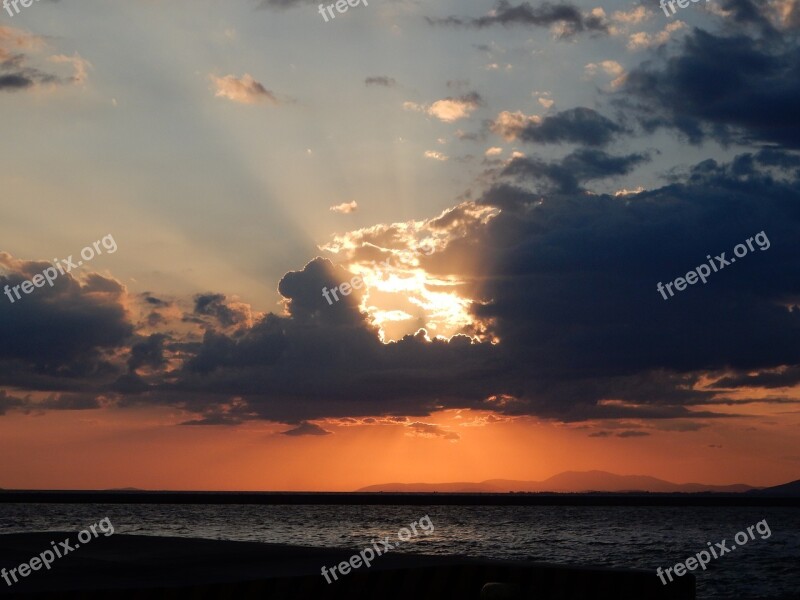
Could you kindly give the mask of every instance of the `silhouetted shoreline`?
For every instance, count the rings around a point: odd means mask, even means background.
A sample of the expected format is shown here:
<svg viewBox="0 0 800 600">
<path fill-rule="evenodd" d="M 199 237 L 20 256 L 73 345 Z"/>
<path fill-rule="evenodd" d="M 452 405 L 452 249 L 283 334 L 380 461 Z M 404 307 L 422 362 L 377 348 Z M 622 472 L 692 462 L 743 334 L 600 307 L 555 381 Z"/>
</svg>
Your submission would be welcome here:
<svg viewBox="0 0 800 600">
<path fill-rule="evenodd" d="M 73 559 L 59 562 L 51 571 L 34 572 L 10 588 L 0 585 L 0 598 L 92 600 L 127 600 L 220 598 L 293 600 L 322 599 L 435 599 L 448 598 L 479 599 L 482 586 L 491 581 L 515 585 L 527 595 L 542 599 L 571 597 L 604 600 L 695 600 L 695 578 L 690 574 L 664 587 L 650 570 L 633 569 L 592 568 L 517 561 L 488 560 L 461 556 L 436 556 L 390 552 L 378 558 L 370 568 L 355 570 L 328 585 L 320 573 L 321 567 L 350 559 L 352 549 L 328 548 L 184 538 L 118 534 L 99 538 L 78 552 Z M 48 546 L 50 540 L 72 535 L 68 532 L 48 532 L 0 535 L 0 565 L 15 566 Z"/>
</svg>

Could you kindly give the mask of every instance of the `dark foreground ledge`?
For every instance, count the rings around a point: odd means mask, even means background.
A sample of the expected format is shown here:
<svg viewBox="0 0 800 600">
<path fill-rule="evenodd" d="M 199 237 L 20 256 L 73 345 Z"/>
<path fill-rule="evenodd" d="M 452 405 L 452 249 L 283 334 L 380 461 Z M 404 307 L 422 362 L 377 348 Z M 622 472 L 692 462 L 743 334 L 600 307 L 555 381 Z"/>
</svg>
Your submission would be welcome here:
<svg viewBox="0 0 800 600">
<path fill-rule="evenodd" d="M 10 587 L 0 578 L 0 598 L 94 600 L 251 599 L 336 599 L 479 600 L 484 583 L 504 582 L 518 585 L 520 600 L 695 600 L 695 579 L 689 574 L 664 587 L 653 572 L 563 567 L 534 563 L 392 553 L 376 558 L 370 569 L 362 566 L 329 585 L 321 574 L 322 566 L 330 567 L 348 559 L 356 550 L 302 547 L 282 545 L 118 534 L 99 538 L 54 561 L 50 570 L 36 570 Z M 51 547 L 50 541 L 75 540 L 74 531 L 0 535 L 0 568 L 13 569 Z"/>
</svg>

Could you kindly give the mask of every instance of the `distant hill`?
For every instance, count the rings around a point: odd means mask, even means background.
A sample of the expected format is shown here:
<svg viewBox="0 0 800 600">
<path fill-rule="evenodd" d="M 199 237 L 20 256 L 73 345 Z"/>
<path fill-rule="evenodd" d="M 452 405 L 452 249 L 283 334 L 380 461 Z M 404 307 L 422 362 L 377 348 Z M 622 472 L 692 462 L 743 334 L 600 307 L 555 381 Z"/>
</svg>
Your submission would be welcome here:
<svg viewBox="0 0 800 600">
<path fill-rule="evenodd" d="M 542 481 L 526 481 L 495 479 L 478 482 L 425 483 L 392 483 L 367 486 L 356 491 L 363 492 L 416 492 L 473 493 L 540 492 L 572 493 L 589 492 L 634 492 L 677 493 L 714 492 L 739 493 L 754 490 L 752 486 L 740 484 L 722 486 L 697 483 L 678 484 L 652 477 L 635 475 L 620 475 L 602 471 L 568 471 L 554 476 Z"/>
<path fill-rule="evenodd" d="M 800 480 L 795 481 L 780 485 L 761 489 L 753 490 L 749 493 L 756 495 L 771 496 L 794 497 L 800 497 Z"/>
</svg>

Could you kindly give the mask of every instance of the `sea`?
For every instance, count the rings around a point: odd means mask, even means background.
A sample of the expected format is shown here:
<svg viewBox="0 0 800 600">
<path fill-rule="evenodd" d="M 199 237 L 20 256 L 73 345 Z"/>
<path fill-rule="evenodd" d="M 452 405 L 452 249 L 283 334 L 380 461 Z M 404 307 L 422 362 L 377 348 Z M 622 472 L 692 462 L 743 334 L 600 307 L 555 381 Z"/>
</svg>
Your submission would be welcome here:
<svg viewBox="0 0 800 600">
<path fill-rule="evenodd" d="M 433 533 L 415 535 L 392 551 L 397 552 L 523 560 L 562 565 L 634 568 L 656 571 L 670 567 L 722 540 L 733 550 L 711 562 L 705 571 L 696 569 L 698 600 L 800 600 L 800 510 L 794 508 L 762 507 L 447 506 L 287 505 L 69 504 L 0 504 L 0 534 L 55 530 L 76 532 L 108 516 L 117 533 L 186 537 L 361 549 L 388 535 L 396 539 L 399 530 L 428 516 L 433 526 Z M 762 535 L 754 529 L 755 538 L 740 546 L 733 540 L 736 533 L 765 520 L 770 533 Z"/>
</svg>

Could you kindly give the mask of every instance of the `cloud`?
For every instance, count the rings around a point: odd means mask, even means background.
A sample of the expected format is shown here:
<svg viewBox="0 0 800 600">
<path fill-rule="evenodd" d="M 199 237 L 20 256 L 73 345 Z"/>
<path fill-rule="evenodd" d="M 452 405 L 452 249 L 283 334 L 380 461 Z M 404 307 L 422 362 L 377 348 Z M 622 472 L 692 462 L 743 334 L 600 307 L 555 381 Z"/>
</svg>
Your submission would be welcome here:
<svg viewBox="0 0 800 600">
<path fill-rule="evenodd" d="M 618 88 L 625 82 L 625 71 L 621 64 L 615 61 L 609 60 L 598 63 L 589 63 L 584 67 L 585 77 L 593 77 L 601 70 L 610 76 L 614 78 L 611 83 L 611 88 Z"/>
<path fill-rule="evenodd" d="M 612 15 L 612 19 L 617 22 L 629 24 L 637 24 L 648 19 L 654 14 L 644 6 L 638 6 L 628 11 L 615 11 Z"/>
<path fill-rule="evenodd" d="M 622 438 L 641 437 L 649 436 L 651 434 L 647 432 L 630 430 L 631 431 L 624 431 L 614 434 L 618 437 Z"/>
<path fill-rule="evenodd" d="M 539 27 L 552 27 L 560 37 L 568 37 L 580 32 L 588 31 L 594 33 L 608 33 L 608 26 L 605 21 L 597 12 L 593 11 L 588 14 L 582 14 L 577 7 L 567 4 L 553 5 L 546 1 L 536 7 L 527 2 L 523 2 L 516 6 L 505 0 L 500 0 L 494 9 L 484 16 L 477 18 L 465 18 L 452 16 L 445 18 L 436 18 L 426 17 L 427 22 L 432 25 L 480 28 L 490 27 L 496 25 L 511 26 L 515 25 Z"/>
<path fill-rule="evenodd" d="M 209 76 L 215 87 L 215 96 L 225 98 L 237 103 L 246 104 L 254 104 L 262 102 L 266 102 L 277 105 L 278 101 L 273 93 L 265 88 L 261 83 L 257 81 L 250 75 L 245 73 L 240 79 L 233 75 L 228 75 L 223 77 Z"/>
<path fill-rule="evenodd" d="M 713 385 L 718 388 L 771 388 L 792 387 L 800 384 L 800 366 L 794 366 L 790 367 L 784 367 L 774 370 L 767 370 L 757 373 L 742 373 L 726 376 L 716 381 Z"/>
<path fill-rule="evenodd" d="M 483 100 L 477 92 L 471 92 L 458 97 L 448 97 L 437 101 L 430 105 L 423 105 L 408 101 L 403 104 L 404 109 L 422 112 L 439 119 L 444 122 L 451 122 L 468 117 L 478 108 L 483 105 Z"/>
<path fill-rule="evenodd" d="M 424 152 L 424 157 L 440 161 L 447 161 L 448 157 L 444 154 L 437 151 L 428 150 Z"/>
<path fill-rule="evenodd" d="M 682 432 L 693 432 L 698 431 L 707 427 L 708 424 L 689 421 L 683 421 L 678 420 L 674 421 L 666 421 L 657 425 L 657 429 L 665 431 Z"/>
<path fill-rule="evenodd" d="M 331 206 L 329 210 L 332 212 L 346 214 L 352 213 L 357 211 L 358 206 L 356 201 L 350 201 L 352 202 L 339 204 L 340 205 Z"/>
<path fill-rule="evenodd" d="M 332 432 L 326 430 L 319 426 L 310 422 L 304 421 L 298 425 L 298 426 L 286 431 L 281 432 L 282 435 L 293 436 L 317 436 L 330 435 Z"/>
<path fill-rule="evenodd" d="M 542 119 L 535 115 L 528 116 L 518 110 L 518 112 L 502 111 L 490 126 L 491 131 L 503 137 L 508 141 L 512 141 L 516 140 L 523 130 L 529 127 L 534 127 L 541 123 Z"/>
<path fill-rule="evenodd" d="M 167 361 L 165 357 L 165 352 L 164 343 L 167 338 L 165 334 L 152 334 L 144 341 L 131 345 L 130 350 L 130 357 L 128 361 L 129 371 L 134 372 L 141 367 L 149 367 L 153 369 L 161 369 L 167 365 Z"/>
<path fill-rule="evenodd" d="M 438 425 L 421 422 L 412 422 L 405 425 L 405 426 L 410 435 L 417 437 L 434 438 L 439 438 L 456 441 L 460 439 L 460 437 L 457 433 L 449 431 Z"/>
<path fill-rule="evenodd" d="M 798 154 L 773 148 L 742 154 L 724 164 L 704 160 L 662 187 L 618 196 L 586 192 L 585 182 L 625 173 L 647 159 L 644 155 L 613 156 L 597 149 L 581 148 L 560 159 L 516 157 L 503 167 L 502 179 L 474 197 L 428 220 L 377 225 L 337 236 L 326 248 L 342 266 L 320 257 L 285 275 L 277 287 L 285 301 L 282 313 L 261 314 L 217 291 L 197 295 L 185 313 L 156 293 L 129 295 L 115 280 L 88 273 L 81 281 L 66 276 L 15 303 L 0 303 L 0 387 L 19 391 L 0 400 L 2 410 L 32 410 L 23 394 L 47 391 L 50 401 L 38 401 L 39 409 L 72 409 L 107 405 L 167 405 L 196 415 L 187 425 L 234 425 L 257 418 L 301 425 L 322 418 L 361 418 L 408 414 L 411 433 L 455 440 L 423 419 L 433 411 L 463 408 L 489 411 L 506 416 L 529 415 L 571 422 L 604 419 L 649 419 L 668 423 L 653 430 L 693 431 L 711 419 L 727 418 L 722 390 L 774 386 L 777 392 L 770 402 L 783 401 L 779 387 L 795 385 L 800 377 L 800 324 L 795 310 L 799 272 L 792 242 L 800 236 Z M 388 340 L 381 337 L 375 310 L 362 303 L 362 289 L 329 306 L 321 292 L 351 279 L 366 264 L 379 263 L 393 281 L 425 275 L 426 288 L 404 294 L 405 304 L 380 310 L 412 314 L 434 294 L 448 293 L 446 307 L 463 300 L 466 319 L 456 334 L 437 339 L 424 329 Z M 654 284 L 669 280 L 764 229 L 773 246 L 747 258 L 665 303 Z M 48 265 L 0 254 L 1 284 L 17 285 Z M 162 314 L 161 330 L 139 333 L 154 308 Z M 423 243 L 432 245 L 433 252 L 418 253 Z M 427 306 L 433 316 L 440 305 Z"/>
<path fill-rule="evenodd" d="M 48 44 L 44 37 L 38 36 L 29 32 L 7 26 L 0 26 L 0 64 L 7 67 L 14 63 L 18 63 L 26 58 L 24 52 L 34 53 L 42 51 L 47 48 Z"/>
<path fill-rule="evenodd" d="M 209 426 L 207 425 L 235 426 L 241 424 L 244 420 L 256 418 L 256 414 L 249 410 L 248 403 L 242 398 L 237 396 L 214 403 L 206 404 L 197 411 L 202 413 L 202 417 L 181 423 L 181 425 L 190 426 Z"/>
<path fill-rule="evenodd" d="M 800 56 L 796 45 L 774 39 L 754 39 L 741 35 L 719 36 L 700 30 L 695 30 L 685 38 L 678 54 L 662 60 L 645 63 L 631 70 L 621 91 L 625 95 L 617 101 L 635 112 L 646 131 L 651 132 L 659 128 L 674 129 L 695 145 L 710 137 L 724 143 L 771 143 L 794 149 L 800 148 L 800 127 L 796 119 L 797 100 L 800 96 L 800 79 L 794 76 L 800 69 Z"/>
<path fill-rule="evenodd" d="M 769 3 L 766 10 L 768 18 L 770 19 L 776 28 L 786 30 L 800 28 L 800 2 L 797 0 L 776 0 Z"/>
<path fill-rule="evenodd" d="M 604 146 L 610 143 L 614 137 L 625 130 L 619 125 L 590 108 L 578 107 L 556 113 L 543 118 L 535 117 L 527 117 L 521 113 L 501 112 L 491 126 L 492 131 L 509 140 L 519 139 L 524 142 L 545 144 L 562 143 L 576 143 L 592 146 Z"/>
<path fill-rule="evenodd" d="M 0 385 L 43 391 L 89 391 L 98 389 L 99 382 L 111 383 L 124 369 L 113 364 L 112 356 L 125 348 L 133 333 L 128 304 L 129 300 L 125 288 L 115 280 L 93 273 L 87 273 L 79 280 L 67 273 L 56 278 L 53 286 L 42 287 L 12 303 L 4 296 L 0 306 Z M 16 287 L 52 265 L 48 262 L 19 260 L 4 251 L 0 254 L 0 289 Z"/>
<path fill-rule="evenodd" d="M 0 75 L 0 90 L 13 91 L 27 88 L 34 85 L 34 80 L 21 74 L 17 73 L 18 74 Z"/>
<path fill-rule="evenodd" d="M 668 42 L 671 38 L 673 33 L 686 28 L 686 25 L 683 21 L 677 20 L 666 25 L 664 29 L 656 34 L 652 34 L 645 32 L 638 32 L 630 35 L 628 45 L 628 49 L 633 51 L 662 45 Z"/>
<path fill-rule="evenodd" d="M 396 80 L 393 78 L 385 76 L 370 76 L 365 79 L 365 85 L 367 86 L 396 87 Z"/>
<path fill-rule="evenodd" d="M 196 295 L 194 299 L 195 303 L 193 316 L 186 319 L 201 323 L 207 323 L 227 328 L 244 324 L 252 324 L 252 315 L 249 306 L 243 303 L 234 302 L 227 300 L 225 295 L 209 293 Z M 210 317 L 210 319 L 203 318 Z"/>
<path fill-rule="evenodd" d="M 593 76 L 600 70 L 602 70 L 609 75 L 613 77 L 617 77 L 623 73 L 624 69 L 617 61 L 607 60 L 599 63 L 588 63 L 584 68 L 586 75 Z"/>
<path fill-rule="evenodd" d="M 591 196 L 558 199 L 509 187 L 497 187 L 487 193 L 481 201 L 504 209 L 492 220 L 490 230 L 504 248 L 520 248 L 535 236 L 537 242 L 525 253 L 498 251 L 505 259 L 491 252 L 482 259 L 500 268 L 483 286 L 476 314 L 496 324 L 492 329 L 507 348 L 517 346 L 529 365 L 542 361 L 555 373 L 563 366 L 564 374 L 587 369 L 593 373 L 591 397 L 621 397 L 628 385 L 643 386 L 634 394 L 640 398 L 667 392 L 674 399 L 663 404 L 705 403 L 698 393 L 694 374 L 728 365 L 738 371 L 786 364 L 798 365 L 800 343 L 792 337 L 800 325 L 797 314 L 776 299 L 798 297 L 787 286 L 796 267 L 788 251 L 768 257 L 766 252 L 747 257 L 754 261 L 736 266 L 748 270 L 735 275 L 720 272 L 716 280 L 701 288 L 692 288 L 676 303 L 668 304 L 658 297 L 653 284 L 690 269 L 709 255 L 729 249 L 763 228 L 779 239 L 794 239 L 789 231 L 800 225 L 792 207 L 800 198 L 798 180 L 782 183 L 757 172 L 738 172 L 732 164 L 696 168 L 686 182 L 625 197 Z M 565 406 L 573 400 L 582 405 L 577 388 L 563 381 L 554 386 L 534 387 L 551 395 L 561 394 Z M 681 222 L 682 231 L 697 230 L 696 242 L 677 244 L 670 228 Z M 641 402 L 603 405 L 605 412 L 634 413 L 644 408 Z M 558 334 L 567 328 L 580 333 L 559 350 Z M 659 377 L 657 368 L 671 374 L 660 392 L 651 387 Z M 748 323 L 746 333 L 721 327 L 722 323 Z M 656 329 L 665 335 L 671 329 L 684 332 L 666 344 Z M 607 388 L 601 380 L 618 372 L 617 384 Z M 588 297 L 592 299 L 583 318 L 580 307 Z M 713 319 L 704 310 L 709 306 L 716 306 Z M 597 348 L 590 360 L 584 351 L 589 348 Z M 659 325 L 646 322 L 658 313 Z M 678 384 L 679 373 L 685 373 L 684 384 Z M 551 340 L 540 346 L 534 338 Z"/>
<path fill-rule="evenodd" d="M 511 160 L 502 171 L 502 175 L 525 181 L 533 180 L 546 182 L 546 188 L 564 193 L 574 193 L 580 191 L 584 182 L 628 174 L 636 167 L 650 160 L 648 155 L 636 153 L 624 156 L 614 156 L 597 149 L 578 149 L 561 160 L 548 162 L 539 158 L 517 157 Z"/>
<path fill-rule="evenodd" d="M 0 91 L 12 92 L 26 90 L 33 90 L 46 86 L 53 87 L 71 84 L 82 84 L 86 82 L 91 64 L 80 56 L 77 52 L 72 56 L 57 54 L 46 57 L 41 54 L 50 47 L 45 38 L 17 29 L 0 25 Z M 44 70 L 48 63 L 67 64 L 73 66 L 73 75 L 67 78 Z"/>
<path fill-rule="evenodd" d="M 93 67 L 88 61 L 80 57 L 80 56 L 77 52 L 72 56 L 60 55 L 56 55 L 49 57 L 49 61 L 56 63 L 65 63 L 69 64 L 73 67 L 74 71 L 71 81 L 76 84 L 81 84 L 85 83 L 88 77 L 88 70 Z"/>
<path fill-rule="evenodd" d="M 490 147 L 484 152 L 485 156 L 496 156 L 502 154 L 503 150 L 502 148 L 498 147 Z"/>
</svg>

